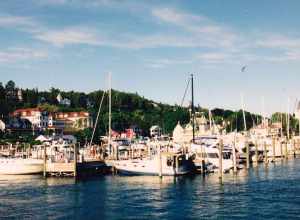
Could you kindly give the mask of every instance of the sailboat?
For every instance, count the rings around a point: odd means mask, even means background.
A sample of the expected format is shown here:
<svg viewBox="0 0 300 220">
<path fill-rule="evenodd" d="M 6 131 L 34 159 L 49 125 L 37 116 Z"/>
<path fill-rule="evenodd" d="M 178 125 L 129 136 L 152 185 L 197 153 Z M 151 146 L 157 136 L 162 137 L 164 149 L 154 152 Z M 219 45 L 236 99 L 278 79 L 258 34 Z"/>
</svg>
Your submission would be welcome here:
<svg viewBox="0 0 300 220">
<path fill-rule="evenodd" d="M 115 167 L 118 172 L 123 174 L 140 175 L 150 175 L 167 176 L 171 176 L 184 175 L 190 173 L 193 169 L 193 164 L 191 160 L 184 154 L 180 152 L 161 152 L 161 146 L 157 146 L 156 148 L 151 151 L 151 147 L 150 149 L 149 156 L 145 158 L 141 158 L 122 160 L 118 160 L 118 157 L 115 157 L 116 160 L 110 161 L 112 166 Z M 111 140 L 111 82 L 110 80 L 109 99 L 109 127 L 108 146 L 110 150 L 111 146 L 112 141 Z M 113 148 L 114 155 L 118 150 L 114 146 Z"/>
</svg>

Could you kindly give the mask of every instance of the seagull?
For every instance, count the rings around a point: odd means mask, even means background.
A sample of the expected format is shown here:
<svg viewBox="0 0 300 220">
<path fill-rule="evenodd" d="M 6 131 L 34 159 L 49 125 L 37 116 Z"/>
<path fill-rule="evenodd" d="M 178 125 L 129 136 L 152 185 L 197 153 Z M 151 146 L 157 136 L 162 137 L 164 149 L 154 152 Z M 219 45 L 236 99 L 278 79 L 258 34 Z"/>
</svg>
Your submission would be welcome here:
<svg viewBox="0 0 300 220">
<path fill-rule="evenodd" d="M 241 72 L 244 72 L 245 71 L 247 66 L 243 66 L 241 69 Z"/>
</svg>

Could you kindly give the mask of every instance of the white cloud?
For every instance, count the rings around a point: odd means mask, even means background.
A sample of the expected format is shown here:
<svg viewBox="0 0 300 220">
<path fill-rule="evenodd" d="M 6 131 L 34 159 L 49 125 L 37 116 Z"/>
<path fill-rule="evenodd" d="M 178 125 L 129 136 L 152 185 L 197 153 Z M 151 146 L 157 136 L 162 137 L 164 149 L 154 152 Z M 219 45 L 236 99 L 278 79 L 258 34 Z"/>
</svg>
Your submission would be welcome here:
<svg viewBox="0 0 300 220">
<path fill-rule="evenodd" d="M 100 45 L 100 43 L 95 34 L 91 32 L 87 31 L 72 29 L 64 29 L 66 30 L 58 31 L 48 31 L 36 34 L 34 37 L 39 40 L 53 44 L 57 46 L 63 46 L 67 44 L 85 44 L 96 45 Z"/>
<path fill-rule="evenodd" d="M 1 51 L 0 49 L 0 63 L 15 63 L 19 61 L 30 60 L 37 60 L 44 59 L 48 57 L 48 55 L 47 51 L 34 49 L 30 48 L 9 48 L 9 49 Z"/>
<path fill-rule="evenodd" d="M 190 64 L 194 61 L 190 60 L 176 59 L 162 58 L 164 59 L 155 59 L 145 60 L 147 64 L 146 65 L 151 68 L 164 68 L 170 65 L 178 65 L 178 64 L 182 65 L 186 64 Z"/>
<path fill-rule="evenodd" d="M 300 38 L 295 38 L 279 35 L 273 35 L 271 36 L 266 36 L 263 40 L 259 40 L 257 43 L 258 46 L 262 47 L 280 49 L 299 49 L 300 47 Z"/>
<path fill-rule="evenodd" d="M 25 27 L 31 26 L 29 27 L 35 26 L 35 23 L 32 18 L 28 17 L 17 16 L 7 15 L 2 15 L 4 14 L 0 15 L 0 27 Z"/>
<path fill-rule="evenodd" d="M 214 63 L 225 62 L 232 59 L 232 55 L 230 53 L 212 52 L 207 52 L 209 53 L 204 53 L 196 55 L 196 59 L 197 59 L 203 62 Z"/>
</svg>

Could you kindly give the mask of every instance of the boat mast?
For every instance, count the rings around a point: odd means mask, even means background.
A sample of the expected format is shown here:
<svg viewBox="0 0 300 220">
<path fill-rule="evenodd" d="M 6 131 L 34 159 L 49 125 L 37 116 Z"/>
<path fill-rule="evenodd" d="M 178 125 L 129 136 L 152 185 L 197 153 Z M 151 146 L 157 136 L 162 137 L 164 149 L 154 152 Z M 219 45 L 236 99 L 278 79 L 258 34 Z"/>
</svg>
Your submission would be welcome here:
<svg viewBox="0 0 300 220">
<path fill-rule="evenodd" d="M 192 120 L 193 136 L 192 142 L 194 143 L 195 139 L 195 114 L 194 99 L 194 83 L 193 74 L 191 74 L 191 95 L 192 101 L 191 99 Z"/>
<path fill-rule="evenodd" d="M 112 82 L 111 82 L 112 80 L 111 73 L 109 73 L 108 76 L 108 82 L 109 86 L 108 90 L 109 96 L 109 124 L 108 139 L 108 144 L 110 150 L 111 148 L 111 109 L 112 111 L 111 106 L 111 100 L 112 84 L 111 86 Z"/>
<path fill-rule="evenodd" d="M 247 129 L 246 120 L 245 114 L 244 101 L 244 99 L 243 94 L 241 94 L 241 100 L 242 104 L 241 102 L 242 106 L 243 117 L 244 123 L 244 130 L 246 133 Z"/>
<path fill-rule="evenodd" d="M 290 106 L 289 108 L 290 104 L 290 99 L 288 96 L 287 111 L 287 137 L 288 141 L 290 137 Z"/>
</svg>

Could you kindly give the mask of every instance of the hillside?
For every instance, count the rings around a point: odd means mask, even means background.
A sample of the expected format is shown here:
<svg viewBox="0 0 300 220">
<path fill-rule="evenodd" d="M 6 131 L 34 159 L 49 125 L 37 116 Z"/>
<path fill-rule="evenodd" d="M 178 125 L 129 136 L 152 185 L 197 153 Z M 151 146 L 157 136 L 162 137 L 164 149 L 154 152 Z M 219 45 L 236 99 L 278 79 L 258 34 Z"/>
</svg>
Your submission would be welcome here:
<svg viewBox="0 0 300 220">
<path fill-rule="evenodd" d="M 164 133 L 171 133 L 178 121 L 183 124 L 189 122 L 189 112 L 188 108 L 160 103 L 142 97 L 137 94 L 123 92 L 112 90 L 112 128 L 117 131 L 122 131 L 132 125 L 137 125 L 143 130 L 145 135 L 147 135 L 150 127 L 155 124 L 161 125 Z M 9 81 L 5 86 L 0 82 L 0 115 L 4 120 L 8 118 L 9 113 L 19 108 L 35 107 L 38 106 L 49 111 L 74 111 L 85 110 L 91 113 L 92 117 L 95 119 L 103 92 L 102 90 L 87 93 L 72 91 L 61 91 L 53 87 L 48 91 L 39 91 L 36 89 L 28 89 L 18 88 L 13 81 Z M 235 112 L 230 110 L 225 110 L 216 108 L 212 110 L 213 120 L 218 123 L 226 122 L 228 130 L 243 130 L 243 120 L 242 111 Z M 106 98 L 103 104 L 97 131 L 99 135 L 105 134 L 108 126 L 108 99 Z M 251 128 L 261 117 L 257 115 L 246 112 L 247 129 Z M 71 105 L 67 107 L 58 104 L 57 98 L 58 94 L 71 101 Z M 204 112 L 208 117 L 208 112 L 206 108 L 196 107 L 196 111 Z M 17 96 L 21 94 L 21 99 Z"/>
</svg>

